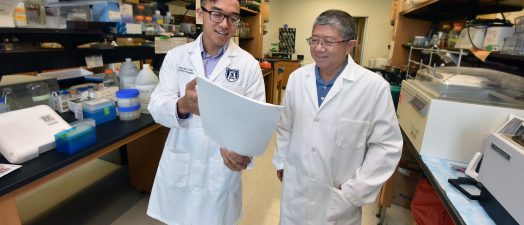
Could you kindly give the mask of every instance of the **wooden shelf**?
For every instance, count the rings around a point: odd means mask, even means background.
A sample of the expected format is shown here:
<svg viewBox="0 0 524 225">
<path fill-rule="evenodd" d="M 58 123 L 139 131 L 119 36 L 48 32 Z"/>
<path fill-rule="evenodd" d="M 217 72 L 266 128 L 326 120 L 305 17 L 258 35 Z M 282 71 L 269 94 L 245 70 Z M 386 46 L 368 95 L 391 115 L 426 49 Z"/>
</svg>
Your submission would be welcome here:
<svg viewBox="0 0 524 225">
<path fill-rule="evenodd" d="M 246 37 L 242 38 L 239 38 L 239 41 L 249 41 L 254 39 L 254 37 Z"/>
<path fill-rule="evenodd" d="M 519 11 L 524 8 L 524 2 L 521 0 L 485 0 L 481 1 L 477 0 L 430 0 L 413 7 L 403 10 L 400 14 L 406 17 L 411 18 L 433 21 L 440 20 L 465 19 L 474 19 L 476 15 L 489 14 L 493 13 L 506 12 Z"/>
<path fill-rule="evenodd" d="M 241 10 L 240 11 L 241 16 L 244 17 L 254 16 L 258 14 L 259 12 L 249 9 L 245 7 L 240 7 Z"/>
</svg>

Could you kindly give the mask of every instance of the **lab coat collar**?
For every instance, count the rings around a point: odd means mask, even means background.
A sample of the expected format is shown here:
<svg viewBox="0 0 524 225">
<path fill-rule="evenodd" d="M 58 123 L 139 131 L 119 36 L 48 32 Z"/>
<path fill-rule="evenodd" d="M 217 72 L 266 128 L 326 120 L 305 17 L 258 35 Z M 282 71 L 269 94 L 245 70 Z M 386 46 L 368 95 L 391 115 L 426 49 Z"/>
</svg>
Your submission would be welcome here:
<svg viewBox="0 0 524 225">
<path fill-rule="evenodd" d="M 316 106 L 317 111 L 322 110 L 342 89 L 347 82 L 353 82 L 357 79 L 358 73 L 358 66 L 353 60 L 349 55 L 347 64 L 339 76 L 335 81 L 331 89 L 328 93 L 325 99 L 319 107 L 318 102 L 316 86 L 315 63 L 311 66 L 307 73 L 307 88 L 312 104 Z"/>
<path fill-rule="evenodd" d="M 238 55 L 239 51 L 238 46 L 231 40 L 230 40 L 227 48 L 223 55 L 217 64 L 209 78 L 210 81 L 215 81 L 225 69 L 231 62 L 232 58 Z M 202 55 L 201 57 L 202 48 L 200 44 L 202 41 L 202 34 L 200 34 L 197 39 L 193 42 L 191 47 L 189 51 L 191 62 L 195 68 L 198 76 L 205 78 L 205 73 L 203 64 Z"/>
</svg>

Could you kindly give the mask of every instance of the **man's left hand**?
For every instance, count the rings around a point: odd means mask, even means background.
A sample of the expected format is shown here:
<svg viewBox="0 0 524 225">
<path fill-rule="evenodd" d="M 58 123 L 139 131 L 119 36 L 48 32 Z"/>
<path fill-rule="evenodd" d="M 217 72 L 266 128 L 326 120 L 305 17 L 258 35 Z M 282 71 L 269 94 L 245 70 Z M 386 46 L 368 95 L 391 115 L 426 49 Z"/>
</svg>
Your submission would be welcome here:
<svg viewBox="0 0 524 225">
<path fill-rule="evenodd" d="M 236 153 L 225 148 L 221 147 L 220 150 L 221 155 L 223 159 L 224 163 L 230 170 L 234 171 L 239 172 L 242 170 L 247 168 L 251 161 L 250 157 L 240 155 Z"/>
</svg>

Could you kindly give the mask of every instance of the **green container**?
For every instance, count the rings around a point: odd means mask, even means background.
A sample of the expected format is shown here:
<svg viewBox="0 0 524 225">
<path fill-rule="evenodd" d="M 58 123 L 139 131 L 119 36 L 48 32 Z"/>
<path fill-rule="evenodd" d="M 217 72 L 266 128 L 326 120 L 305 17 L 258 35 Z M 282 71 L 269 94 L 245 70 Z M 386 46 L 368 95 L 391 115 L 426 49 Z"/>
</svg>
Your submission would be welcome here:
<svg viewBox="0 0 524 225">
<path fill-rule="evenodd" d="M 391 85 L 390 88 L 393 101 L 395 109 L 396 110 L 397 108 L 399 96 L 400 94 L 401 86 L 397 86 Z"/>
</svg>

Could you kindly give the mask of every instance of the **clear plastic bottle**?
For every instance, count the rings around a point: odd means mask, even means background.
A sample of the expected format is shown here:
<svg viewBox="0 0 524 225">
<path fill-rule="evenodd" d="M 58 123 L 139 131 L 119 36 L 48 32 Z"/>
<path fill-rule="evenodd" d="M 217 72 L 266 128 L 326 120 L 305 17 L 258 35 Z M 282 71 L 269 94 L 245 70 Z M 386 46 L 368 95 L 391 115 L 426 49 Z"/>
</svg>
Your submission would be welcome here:
<svg viewBox="0 0 524 225">
<path fill-rule="evenodd" d="M 144 64 L 142 69 L 138 74 L 135 81 L 135 88 L 139 90 L 140 94 L 139 95 L 139 99 L 141 106 L 141 112 L 145 114 L 149 114 L 149 112 L 147 108 L 150 100 L 150 97 L 153 91 L 156 87 L 159 81 L 159 80 L 155 73 L 151 69 L 149 64 Z"/>
<path fill-rule="evenodd" d="M 106 69 L 104 72 L 104 76 L 102 84 L 105 86 L 103 87 L 119 87 L 119 83 L 118 78 L 114 73 L 112 69 Z"/>
<path fill-rule="evenodd" d="M 453 23 L 453 29 L 448 33 L 448 37 L 447 44 L 448 48 L 454 48 L 457 42 L 459 37 L 460 37 L 460 33 L 462 29 L 462 24 L 458 22 L 454 22 L 456 23 Z"/>
<path fill-rule="evenodd" d="M 156 24 L 160 25 L 164 24 L 164 18 L 161 14 L 159 10 L 155 10 L 155 12 L 154 19 L 153 19 L 156 23 Z"/>
<path fill-rule="evenodd" d="M 47 83 L 36 83 L 30 84 L 26 87 L 31 91 L 32 106 L 43 105 L 50 105 L 49 101 L 50 93 L 49 87 Z"/>
<path fill-rule="evenodd" d="M 154 33 L 154 25 L 152 21 L 152 17 L 150 16 L 146 16 L 145 18 L 144 29 L 145 27 L 144 34 L 149 35 L 153 35 Z"/>
<path fill-rule="evenodd" d="M 120 89 L 125 89 L 134 88 L 134 83 L 136 78 L 139 71 L 137 67 L 136 67 L 134 63 L 132 63 L 131 58 L 126 58 L 120 69 L 119 79 L 120 85 L 119 84 Z"/>
<path fill-rule="evenodd" d="M 11 88 L 7 87 L 2 89 L 2 93 L 0 96 L 3 100 L 3 103 L 7 105 L 8 105 L 10 111 L 21 109 L 23 108 L 19 101 L 18 97 L 16 95 Z M 0 103 L 2 103 L 1 100 Z"/>
</svg>

